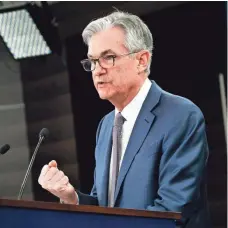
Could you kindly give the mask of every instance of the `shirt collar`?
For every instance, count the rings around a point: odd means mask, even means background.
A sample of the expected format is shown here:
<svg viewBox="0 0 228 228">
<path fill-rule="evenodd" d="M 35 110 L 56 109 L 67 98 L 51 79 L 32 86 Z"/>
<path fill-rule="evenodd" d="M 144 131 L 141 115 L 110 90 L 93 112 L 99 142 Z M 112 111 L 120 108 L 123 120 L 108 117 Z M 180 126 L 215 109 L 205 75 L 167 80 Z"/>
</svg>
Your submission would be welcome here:
<svg viewBox="0 0 228 228">
<path fill-rule="evenodd" d="M 138 115 L 144 101 L 151 87 L 152 83 L 147 77 L 143 84 L 136 96 L 133 99 L 122 111 L 121 113 L 124 118 L 128 121 L 130 120 L 135 121 Z M 115 115 L 119 112 L 118 109 L 115 109 Z"/>
</svg>

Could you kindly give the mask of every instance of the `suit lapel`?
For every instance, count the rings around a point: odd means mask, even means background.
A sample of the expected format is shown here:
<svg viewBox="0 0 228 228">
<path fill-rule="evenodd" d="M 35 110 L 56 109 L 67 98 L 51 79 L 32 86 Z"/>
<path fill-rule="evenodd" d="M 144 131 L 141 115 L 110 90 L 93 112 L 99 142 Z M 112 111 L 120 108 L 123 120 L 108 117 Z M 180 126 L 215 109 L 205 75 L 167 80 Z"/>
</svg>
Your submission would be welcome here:
<svg viewBox="0 0 228 228">
<path fill-rule="evenodd" d="M 106 123 L 103 123 L 104 127 L 99 137 L 101 138 L 101 145 L 99 151 L 100 156 L 99 157 L 99 168 L 101 176 L 101 184 L 100 189 L 96 189 L 99 191 L 98 193 L 100 197 L 100 205 L 103 206 L 107 206 L 108 199 L 109 173 L 111 153 L 112 143 L 112 131 L 114 116 L 114 112 L 112 112 L 108 119 Z"/>
<path fill-rule="evenodd" d="M 143 143 L 151 127 L 154 120 L 155 116 L 152 112 L 152 111 L 158 103 L 161 95 L 161 90 L 153 80 L 152 85 L 146 98 L 141 109 L 132 131 L 132 133 L 127 146 L 121 167 L 117 182 L 117 185 L 115 193 L 115 201 L 116 201 L 120 188 L 128 171 L 135 156 L 139 150 Z"/>
</svg>

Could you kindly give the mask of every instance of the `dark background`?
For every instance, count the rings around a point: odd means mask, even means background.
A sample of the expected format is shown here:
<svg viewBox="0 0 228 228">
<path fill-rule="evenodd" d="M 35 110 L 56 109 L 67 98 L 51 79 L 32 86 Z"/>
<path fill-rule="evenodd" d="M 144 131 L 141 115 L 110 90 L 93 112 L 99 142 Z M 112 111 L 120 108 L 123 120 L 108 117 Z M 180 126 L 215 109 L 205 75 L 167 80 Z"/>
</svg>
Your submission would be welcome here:
<svg viewBox="0 0 228 228">
<path fill-rule="evenodd" d="M 102 16 L 112 11 L 112 6 L 116 5 L 120 9 L 125 9 L 140 16 L 152 31 L 155 47 L 153 55 L 150 78 L 154 80 L 164 89 L 172 93 L 189 98 L 200 107 L 205 116 L 209 146 L 211 154 L 208 166 L 208 194 L 213 224 L 218 228 L 226 227 L 227 158 L 218 77 L 219 73 L 223 73 L 226 81 L 227 69 L 227 15 L 225 2 L 197 2 L 175 3 L 168 5 L 160 3 L 138 3 L 136 8 L 118 3 L 95 2 L 64 2 L 53 5 L 53 12 L 58 16 L 60 23 L 60 34 L 65 50 L 66 67 L 62 64 L 61 59 L 55 56 L 21 61 L 21 77 L 23 82 L 29 143 L 32 155 L 37 139 L 37 132 L 45 123 L 51 131 L 51 136 L 37 157 L 32 171 L 34 196 L 36 200 L 58 201 L 57 199 L 42 189 L 36 182 L 43 165 L 52 159 L 56 159 L 75 187 L 86 193 L 89 193 L 93 183 L 95 135 L 97 126 L 101 118 L 114 108 L 108 102 L 100 100 L 93 86 L 91 75 L 83 71 L 80 62 L 87 55 L 87 47 L 83 44 L 81 36 L 82 29 L 95 17 Z M 71 107 L 64 107 L 65 100 L 70 101 Z M 55 103 L 54 99 L 60 96 L 62 100 Z M 68 131 L 72 126 L 73 122 L 73 133 Z M 76 164 L 77 170 L 72 167 Z M 69 121 L 72 115 L 73 121 Z M 39 83 L 40 87 L 36 87 Z"/>
</svg>

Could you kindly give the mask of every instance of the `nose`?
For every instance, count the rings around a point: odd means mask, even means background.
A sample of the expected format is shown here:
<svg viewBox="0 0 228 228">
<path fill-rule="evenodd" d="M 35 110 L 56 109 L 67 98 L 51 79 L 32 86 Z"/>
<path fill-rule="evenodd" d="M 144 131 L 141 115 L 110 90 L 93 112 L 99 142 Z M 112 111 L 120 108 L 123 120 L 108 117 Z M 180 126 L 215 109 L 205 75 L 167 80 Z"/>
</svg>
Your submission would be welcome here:
<svg viewBox="0 0 228 228">
<path fill-rule="evenodd" d="M 96 62 L 96 66 L 93 72 L 94 75 L 97 76 L 104 75 L 102 74 L 106 73 L 106 69 L 100 66 L 99 62 Z"/>
</svg>

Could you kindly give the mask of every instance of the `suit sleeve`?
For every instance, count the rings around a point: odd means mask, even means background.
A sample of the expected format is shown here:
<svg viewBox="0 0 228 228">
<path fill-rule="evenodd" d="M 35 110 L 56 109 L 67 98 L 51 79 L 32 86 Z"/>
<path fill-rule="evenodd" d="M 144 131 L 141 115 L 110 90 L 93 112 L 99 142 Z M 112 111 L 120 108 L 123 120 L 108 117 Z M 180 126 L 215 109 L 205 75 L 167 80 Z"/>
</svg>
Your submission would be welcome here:
<svg viewBox="0 0 228 228">
<path fill-rule="evenodd" d="M 90 194 L 86 194 L 82 193 L 79 191 L 78 190 L 76 191 L 78 195 L 79 200 L 79 204 L 84 205 L 98 205 L 98 202 L 97 193 L 95 181 L 96 177 L 96 169 L 95 167 L 94 174 L 94 183 Z M 96 145 L 98 141 L 98 140 L 101 127 L 103 120 L 104 119 L 102 119 L 99 124 L 98 127 L 96 135 Z"/>
<path fill-rule="evenodd" d="M 186 118 L 181 120 L 172 128 L 165 135 L 163 139 L 163 152 L 161 158 L 159 169 L 159 184 L 158 193 L 153 205 L 147 207 L 148 210 L 159 211 L 172 211 L 181 212 L 184 220 L 188 218 L 196 208 L 197 203 L 198 198 L 199 200 L 201 179 L 203 178 L 208 157 L 208 149 L 205 128 L 204 118 L 200 110 L 193 111 Z"/>
<path fill-rule="evenodd" d="M 79 201 L 79 205 L 98 205 L 98 201 L 97 196 L 96 188 L 95 184 L 94 184 L 90 194 L 91 195 L 82 193 L 80 191 L 76 191 L 78 195 Z M 94 177 L 95 175 L 95 170 L 94 172 Z M 95 177 L 94 178 L 95 180 Z"/>
</svg>

